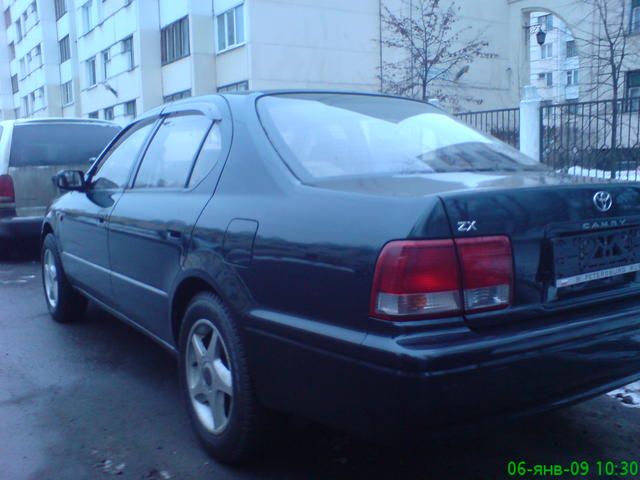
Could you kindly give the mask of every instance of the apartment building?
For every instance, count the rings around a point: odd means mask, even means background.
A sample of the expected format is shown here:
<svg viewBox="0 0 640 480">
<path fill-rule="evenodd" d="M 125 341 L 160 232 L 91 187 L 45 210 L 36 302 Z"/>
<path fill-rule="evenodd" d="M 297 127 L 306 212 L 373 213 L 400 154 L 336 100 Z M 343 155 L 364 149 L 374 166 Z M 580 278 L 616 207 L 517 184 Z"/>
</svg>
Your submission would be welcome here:
<svg viewBox="0 0 640 480">
<path fill-rule="evenodd" d="M 4 13 L 5 28 L 0 33 L 0 114 L 3 118 L 49 116 L 82 116 L 113 120 L 123 124 L 143 112 L 171 100 L 221 91 L 281 88 L 305 88 L 380 91 L 379 68 L 384 56 L 393 54 L 383 48 L 382 2 L 368 0 L 127 0 L 0 0 Z M 459 26 L 484 31 L 496 57 L 476 61 L 449 84 L 453 91 L 484 100 L 483 106 L 489 109 L 518 102 L 519 83 L 508 43 L 504 41 L 504 31 L 508 31 L 508 18 L 497 18 L 493 14 L 506 0 L 486 0 L 495 8 L 488 8 L 473 0 L 458 0 L 465 8 Z M 383 4 L 403 9 L 403 0 L 388 0 Z"/>
<path fill-rule="evenodd" d="M 578 101 L 580 97 L 580 61 L 576 41 L 569 28 L 559 17 L 547 12 L 535 12 L 530 15 L 530 62 L 531 84 L 536 86 L 543 100 L 547 103 L 561 103 Z M 540 46 L 537 40 L 537 34 L 541 29 L 546 35 L 544 43 Z"/>
</svg>

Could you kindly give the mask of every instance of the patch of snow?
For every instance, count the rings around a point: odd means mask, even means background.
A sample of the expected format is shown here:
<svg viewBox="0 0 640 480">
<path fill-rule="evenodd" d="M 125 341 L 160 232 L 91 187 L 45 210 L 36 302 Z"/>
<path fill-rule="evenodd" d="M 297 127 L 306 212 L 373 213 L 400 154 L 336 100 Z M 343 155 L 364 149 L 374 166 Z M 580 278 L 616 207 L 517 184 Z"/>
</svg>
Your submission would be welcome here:
<svg viewBox="0 0 640 480">
<path fill-rule="evenodd" d="M 621 388 L 608 393 L 607 395 L 620 401 L 621 401 L 624 406 L 635 408 L 640 408 L 640 381 L 638 381 Z"/>
<path fill-rule="evenodd" d="M 574 166 L 569 168 L 566 172 L 568 175 L 587 177 L 591 178 L 607 180 L 611 179 L 611 171 L 603 170 L 592 168 L 587 168 L 579 166 Z M 637 181 L 640 180 L 640 170 L 622 170 L 616 172 L 615 180 Z"/>
</svg>

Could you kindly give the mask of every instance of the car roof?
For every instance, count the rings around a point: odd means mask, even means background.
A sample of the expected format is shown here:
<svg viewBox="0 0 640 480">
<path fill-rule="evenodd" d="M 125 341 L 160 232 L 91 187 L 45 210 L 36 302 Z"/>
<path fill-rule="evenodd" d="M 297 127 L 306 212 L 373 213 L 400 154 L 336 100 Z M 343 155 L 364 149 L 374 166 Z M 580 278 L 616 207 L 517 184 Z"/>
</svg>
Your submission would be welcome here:
<svg viewBox="0 0 640 480">
<path fill-rule="evenodd" d="M 215 98 L 234 98 L 238 99 L 243 97 L 251 99 L 266 95 L 291 94 L 318 94 L 341 95 L 354 95 L 371 96 L 385 98 L 394 98 L 407 100 L 411 100 L 422 103 L 427 103 L 437 108 L 437 106 L 430 102 L 394 95 L 370 91 L 356 91 L 324 89 L 265 89 L 263 90 L 253 90 L 234 92 L 223 92 L 181 99 L 155 108 L 142 115 L 137 119 L 163 114 L 193 109 L 200 110 L 206 110 L 212 107 L 204 107 L 212 104 Z M 213 111 L 208 113 L 216 115 Z"/>
<path fill-rule="evenodd" d="M 50 124 L 86 124 L 106 126 L 119 127 L 117 123 L 104 120 L 73 117 L 49 117 L 45 118 L 37 118 L 19 119 L 7 120 L 0 122 L 0 125 L 27 125 Z"/>
</svg>

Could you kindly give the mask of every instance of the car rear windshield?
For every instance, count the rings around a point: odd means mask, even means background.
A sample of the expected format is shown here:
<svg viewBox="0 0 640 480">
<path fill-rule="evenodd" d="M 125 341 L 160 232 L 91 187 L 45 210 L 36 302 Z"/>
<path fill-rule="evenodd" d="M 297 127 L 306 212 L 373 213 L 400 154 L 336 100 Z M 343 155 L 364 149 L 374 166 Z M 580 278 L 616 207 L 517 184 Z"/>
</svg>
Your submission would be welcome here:
<svg viewBox="0 0 640 480">
<path fill-rule="evenodd" d="M 258 101 L 258 112 L 265 131 L 285 161 L 298 177 L 305 179 L 383 174 L 413 174 L 417 173 L 538 170 L 543 168 L 537 162 L 498 140 L 484 135 L 452 118 L 429 104 L 412 100 L 370 95 L 317 93 L 267 95 Z"/>
<path fill-rule="evenodd" d="M 93 124 L 61 123 L 16 125 L 13 132 L 10 160 L 10 165 L 15 167 L 26 166 L 69 165 L 88 165 L 90 157 L 97 157 L 114 136 L 119 132 L 120 128 L 113 125 Z"/>
</svg>

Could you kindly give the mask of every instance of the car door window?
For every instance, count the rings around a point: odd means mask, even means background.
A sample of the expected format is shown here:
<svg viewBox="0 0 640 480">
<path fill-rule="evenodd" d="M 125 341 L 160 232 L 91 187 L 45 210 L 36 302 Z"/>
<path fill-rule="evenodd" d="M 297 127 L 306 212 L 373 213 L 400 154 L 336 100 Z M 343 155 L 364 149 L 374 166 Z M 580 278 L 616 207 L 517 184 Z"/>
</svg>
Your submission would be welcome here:
<svg viewBox="0 0 640 480">
<path fill-rule="evenodd" d="M 221 150 L 221 133 L 219 123 L 216 122 L 211 128 L 199 153 L 190 178 L 188 186 L 191 187 L 196 186 L 214 167 L 220 158 Z"/>
<path fill-rule="evenodd" d="M 202 115 L 180 115 L 166 118 L 152 140 L 143 159 L 134 183 L 134 188 L 185 188 L 192 167 L 194 159 L 211 125 L 211 121 Z"/>
<path fill-rule="evenodd" d="M 93 189 L 120 188 L 125 187 L 129 178 L 132 168 L 138 157 L 139 153 L 155 124 L 155 120 L 149 120 L 133 126 L 110 148 L 110 149 L 101 160 L 96 172 L 92 178 Z"/>
</svg>

